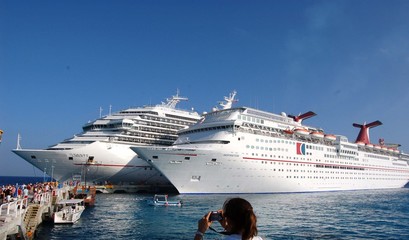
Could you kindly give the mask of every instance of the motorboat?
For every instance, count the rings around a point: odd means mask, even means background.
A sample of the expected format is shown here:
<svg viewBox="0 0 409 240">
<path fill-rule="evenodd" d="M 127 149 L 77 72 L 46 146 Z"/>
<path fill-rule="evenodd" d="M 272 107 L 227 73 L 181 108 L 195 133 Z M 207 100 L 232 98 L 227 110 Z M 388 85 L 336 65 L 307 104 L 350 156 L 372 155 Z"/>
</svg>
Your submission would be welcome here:
<svg viewBox="0 0 409 240">
<path fill-rule="evenodd" d="M 57 208 L 54 214 L 54 223 L 60 224 L 64 224 L 67 223 L 72 224 L 76 222 L 80 219 L 81 215 L 85 209 L 84 202 L 82 199 L 64 199 L 66 200 L 61 200 L 57 202 L 56 207 Z"/>
<path fill-rule="evenodd" d="M 182 206 L 183 202 L 180 200 L 172 201 L 168 201 L 168 195 L 155 194 L 153 198 L 154 199 L 148 200 L 148 204 L 152 206 Z"/>
</svg>

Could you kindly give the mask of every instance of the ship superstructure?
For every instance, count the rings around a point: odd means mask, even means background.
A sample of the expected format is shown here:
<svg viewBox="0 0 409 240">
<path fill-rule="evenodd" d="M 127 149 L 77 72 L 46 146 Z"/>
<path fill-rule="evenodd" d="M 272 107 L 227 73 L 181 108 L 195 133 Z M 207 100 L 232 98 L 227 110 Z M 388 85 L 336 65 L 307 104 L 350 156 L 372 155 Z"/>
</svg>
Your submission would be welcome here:
<svg viewBox="0 0 409 240">
<path fill-rule="evenodd" d="M 355 142 L 349 142 L 346 136 L 325 133 L 322 129 L 304 125 L 302 121 L 316 115 L 312 111 L 296 116 L 281 114 L 275 114 L 246 107 L 241 107 L 212 112 L 204 116 L 203 120 L 190 127 L 179 131 L 179 138 L 172 147 L 132 147 L 132 149 L 169 179 L 179 192 L 185 194 L 220 193 L 263 193 L 349 190 L 366 189 L 401 188 L 409 181 L 409 156 L 398 150 L 397 145 L 391 146 L 369 143 L 369 128 L 379 125 L 379 121 L 366 125 L 353 124 L 361 128 L 362 136 Z"/>
<path fill-rule="evenodd" d="M 58 181 L 68 180 L 82 176 L 82 181 L 95 182 L 125 183 L 149 185 L 161 185 L 170 183 L 161 174 L 140 158 L 131 150 L 129 146 L 140 146 L 153 145 L 170 146 L 177 138 L 177 131 L 195 123 L 202 117 L 195 111 L 177 109 L 176 105 L 181 101 L 186 101 L 187 99 L 176 94 L 163 103 L 154 106 L 132 107 L 87 123 L 83 127 L 83 132 L 46 149 L 22 149 L 18 146 L 13 152 Z"/>
</svg>

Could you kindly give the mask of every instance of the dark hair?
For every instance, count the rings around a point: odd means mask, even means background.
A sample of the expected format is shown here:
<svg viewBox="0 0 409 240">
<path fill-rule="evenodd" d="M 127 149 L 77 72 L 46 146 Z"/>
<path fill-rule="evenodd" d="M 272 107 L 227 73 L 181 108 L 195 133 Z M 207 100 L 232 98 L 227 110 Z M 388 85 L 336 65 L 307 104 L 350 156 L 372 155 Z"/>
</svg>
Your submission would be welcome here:
<svg viewBox="0 0 409 240">
<path fill-rule="evenodd" d="M 232 226 L 231 233 L 242 233 L 242 240 L 246 240 L 256 236 L 258 232 L 256 224 L 257 223 L 257 219 L 254 213 L 251 204 L 247 200 L 240 198 L 234 198 L 226 200 L 223 207 L 225 217 L 228 218 Z"/>
</svg>

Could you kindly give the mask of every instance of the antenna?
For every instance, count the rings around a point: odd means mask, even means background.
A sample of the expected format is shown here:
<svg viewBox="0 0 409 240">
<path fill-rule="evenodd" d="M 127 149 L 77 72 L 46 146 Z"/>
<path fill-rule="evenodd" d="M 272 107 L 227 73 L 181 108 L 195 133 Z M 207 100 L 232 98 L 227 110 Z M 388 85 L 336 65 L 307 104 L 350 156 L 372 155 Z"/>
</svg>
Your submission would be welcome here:
<svg viewBox="0 0 409 240">
<path fill-rule="evenodd" d="M 109 115 L 111 115 L 112 107 L 111 103 L 109 106 Z"/>
<path fill-rule="evenodd" d="M 21 149 L 20 141 L 21 139 L 20 133 L 18 133 L 17 140 L 17 144 L 16 149 Z"/>
<path fill-rule="evenodd" d="M 101 106 L 99 110 L 100 111 L 99 115 L 100 119 L 102 116 L 102 112 L 103 110 Z"/>
<path fill-rule="evenodd" d="M 232 107 L 233 103 L 238 102 L 238 101 L 235 97 L 237 93 L 234 89 L 229 95 L 228 97 L 225 96 L 224 98 L 225 102 L 221 101 L 220 100 L 219 105 L 223 108 L 221 108 L 222 110 L 229 109 Z M 215 107 L 211 110 L 214 111 L 220 110 L 216 107 Z"/>
<path fill-rule="evenodd" d="M 179 89 L 177 89 L 177 92 L 175 96 L 172 96 L 172 98 L 168 98 L 167 101 L 167 103 L 162 103 L 162 105 L 164 105 L 170 108 L 175 108 L 177 104 L 181 101 L 186 101 L 189 99 L 185 97 L 180 97 L 179 94 Z"/>
</svg>

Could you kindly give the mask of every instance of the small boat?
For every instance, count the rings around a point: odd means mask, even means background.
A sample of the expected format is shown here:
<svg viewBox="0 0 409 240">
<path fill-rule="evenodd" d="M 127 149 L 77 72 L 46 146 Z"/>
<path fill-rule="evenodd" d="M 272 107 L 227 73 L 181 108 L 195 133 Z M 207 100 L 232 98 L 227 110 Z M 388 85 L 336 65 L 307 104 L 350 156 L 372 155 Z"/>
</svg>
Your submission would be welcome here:
<svg viewBox="0 0 409 240">
<path fill-rule="evenodd" d="M 95 186 L 96 190 L 96 193 L 114 193 L 114 188 L 112 184 L 107 184 L 103 185 L 97 185 Z"/>
<path fill-rule="evenodd" d="M 336 136 L 331 134 L 325 134 L 324 138 L 327 140 L 331 141 L 335 141 L 336 140 Z"/>
<path fill-rule="evenodd" d="M 76 199 L 80 199 L 84 200 L 85 205 L 88 206 L 92 206 L 95 204 L 96 194 L 96 187 L 94 186 L 90 186 L 86 187 L 85 185 L 81 186 L 75 186 L 73 190 L 75 200 Z"/>
<path fill-rule="evenodd" d="M 68 199 L 66 200 L 60 200 L 56 205 L 56 211 L 53 216 L 54 220 L 54 223 L 68 223 L 72 224 L 76 222 L 80 219 L 81 215 L 85 208 L 83 199 Z"/>
<path fill-rule="evenodd" d="M 324 133 L 318 131 L 314 131 L 310 133 L 311 137 L 315 138 L 316 139 L 323 139 L 324 137 Z"/>
<path fill-rule="evenodd" d="M 294 134 L 294 131 L 293 131 L 289 129 L 287 129 L 283 130 L 284 133 L 290 135 Z"/>
<path fill-rule="evenodd" d="M 296 128 L 294 131 L 296 135 L 301 136 L 308 136 L 310 134 L 308 130 L 303 128 Z"/>
<path fill-rule="evenodd" d="M 154 206 L 182 206 L 182 201 L 180 200 L 172 201 L 168 201 L 168 195 L 161 195 L 155 194 L 152 200 L 148 200 L 148 204 Z"/>
</svg>

